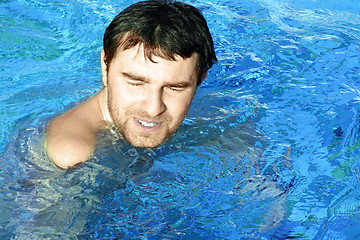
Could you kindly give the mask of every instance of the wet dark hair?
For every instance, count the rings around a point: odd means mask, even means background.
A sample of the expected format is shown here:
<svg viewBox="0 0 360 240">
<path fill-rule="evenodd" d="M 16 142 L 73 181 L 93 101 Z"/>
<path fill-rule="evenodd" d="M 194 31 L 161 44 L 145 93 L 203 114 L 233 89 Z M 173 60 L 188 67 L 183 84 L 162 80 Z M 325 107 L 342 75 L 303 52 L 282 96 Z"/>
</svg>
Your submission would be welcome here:
<svg viewBox="0 0 360 240">
<path fill-rule="evenodd" d="M 125 50 L 143 43 L 145 56 L 152 61 L 152 55 L 161 57 L 168 60 L 175 60 L 176 55 L 186 58 L 191 57 L 193 53 L 198 53 L 199 57 L 198 61 L 199 77 L 198 83 L 205 72 L 210 69 L 217 60 L 214 49 L 212 38 L 205 19 L 199 10 L 194 7 L 181 2 L 169 1 L 152 0 L 139 2 L 132 5 L 120 12 L 113 20 L 107 28 L 104 35 L 103 44 L 105 55 L 105 62 L 108 68 L 118 49 Z"/>
</svg>

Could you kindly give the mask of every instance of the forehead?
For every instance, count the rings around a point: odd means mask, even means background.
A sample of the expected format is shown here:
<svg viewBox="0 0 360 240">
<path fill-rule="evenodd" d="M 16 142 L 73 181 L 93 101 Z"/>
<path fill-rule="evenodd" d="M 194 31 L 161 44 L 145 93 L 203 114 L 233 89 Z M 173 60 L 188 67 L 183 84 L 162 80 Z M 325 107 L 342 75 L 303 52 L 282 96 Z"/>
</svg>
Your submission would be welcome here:
<svg viewBox="0 0 360 240">
<path fill-rule="evenodd" d="M 178 56 L 182 56 L 183 58 L 187 58 L 191 57 L 194 53 L 189 52 L 189 50 L 183 50 L 177 49 L 181 52 L 176 54 L 176 51 L 171 51 L 167 48 L 160 45 L 154 45 L 146 41 L 137 34 L 130 31 L 125 33 L 118 37 L 116 47 L 113 56 L 116 56 L 117 53 L 134 47 L 136 48 L 140 48 L 144 53 L 147 58 L 152 59 L 153 56 L 157 56 L 169 60 L 174 60 Z M 197 53 L 195 54 L 198 55 L 198 61 L 200 61 L 200 55 Z"/>
<path fill-rule="evenodd" d="M 173 55 L 173 60 L 168 59 L 161 55 L 161 57 L 155 53 L 149 57 L 146 53 L 143 44 L 139 44 L 135 46 L 128 49 L 122 50 L 119 49 L 112 62 L 111 68 L 115 68 L 124 72 L 130 72 L 138 74 L 149 77 L 161 77 L 165 78 L 165 75 L 172 79 L 183 78 L 195 78 L 197 81 L 198 71 L 198 63 L 199 55 L 196 53 L 192 54 L 189 58 L 184 58 L 178 55 Z"/>
</svg>

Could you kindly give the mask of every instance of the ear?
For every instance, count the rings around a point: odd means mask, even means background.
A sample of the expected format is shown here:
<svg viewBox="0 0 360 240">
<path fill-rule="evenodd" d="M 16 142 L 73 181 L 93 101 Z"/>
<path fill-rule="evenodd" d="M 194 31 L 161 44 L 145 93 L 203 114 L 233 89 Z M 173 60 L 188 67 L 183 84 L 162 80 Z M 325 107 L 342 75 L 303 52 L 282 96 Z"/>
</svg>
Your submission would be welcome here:
<svg viewBox="0 0 360 240">
<path fill-rule="evenodd" d="M 201 81 L 199 85 L 198 85 L 199 87 L 204 80 L 205 80 L 208 75 L 208 71 L 206 71 L 201 78 Z"/>
<path fill-rule="evenodd" d="M 101 63 L 102 79 L 103 83 L 106 88 L 107 86 L 108 81 L 107 74 L 107 66 L 105 62 L 105 52 L 102 48 L 101 53 Z"/>
</svg>

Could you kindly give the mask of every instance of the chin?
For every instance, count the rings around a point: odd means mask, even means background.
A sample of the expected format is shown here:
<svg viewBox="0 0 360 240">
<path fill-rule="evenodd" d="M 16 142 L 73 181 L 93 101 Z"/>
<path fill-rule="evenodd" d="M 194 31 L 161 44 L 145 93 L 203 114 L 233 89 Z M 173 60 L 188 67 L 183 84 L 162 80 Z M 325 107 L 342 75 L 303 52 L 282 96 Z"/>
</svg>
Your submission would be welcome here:
<svg viewBox="0 0 360 240">
<path fill-rule="evenodd" d="M 146 133 L 142 132 L 140 133 L 136 131 L 132 131 L 129 129 L 134 129 L 129 127 L 126 128 L 122 127 L 123 128 L 118 127 L 120 133 L 125 140 L 130 144 L 136 147 L 145 148 L 155 148 L 159 146 L 165 142 L 176 130 L 175 128 L 169 129 L 164 129 L 156 133 Z"/>
<path fill-rule="evenodd" d="M 155 139 L 147 137 L 137 137 L 139 136 L 133 137 L 128 137 L 124 136 L 125 140 L 135 147 L 146 148 L 155 148 L 159 146 L 164 142 L 165 142 L 166 138 L 159 139 Z"/>
<path fill-rule="evenodd" d="M 160 143 L 149 143 L 139 142 L 141 143 L 137 142 L 132 142 L 128 141 L 130 144 L 136 147 L 143 148 L 156 148 L 160 146 L 164 141 L 163 141 Z"/>
</svg>

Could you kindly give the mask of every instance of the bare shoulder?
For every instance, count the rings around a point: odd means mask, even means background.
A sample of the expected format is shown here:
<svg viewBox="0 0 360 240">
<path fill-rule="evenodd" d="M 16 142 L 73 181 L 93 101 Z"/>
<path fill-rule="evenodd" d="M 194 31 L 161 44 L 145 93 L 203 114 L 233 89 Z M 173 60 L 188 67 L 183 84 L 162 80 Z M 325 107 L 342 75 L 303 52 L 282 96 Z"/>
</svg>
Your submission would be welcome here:
<svg viewBox="0 0 360 240">
<path fill-rule="evenodd" d="M 72 167 L 80 163 L 84 162 L 91 156 L 94 143 L 88 142 L 90 141 L 85 141 L 77 136 L 73 137 L 70 137 L 63 134 L 60 136 L 53 136 L 51 126 L 47 138 L 47 143 L 46 145 L 48 154 L 52 161 L 59 167 L 65 169 Z"/>
<path fill-rule="evenodd" d="M 47 151 L 49 156 L 56 165 L 64 169 L 68 168 L 85 161 L 91 156 L 96 143 L 96 135 L 99 130 L 105 126 L 105 124 L 101 112 L 95 96 L 80 105 L 51 121 L 47 130 L 46 145 Z"/>
</svg>

